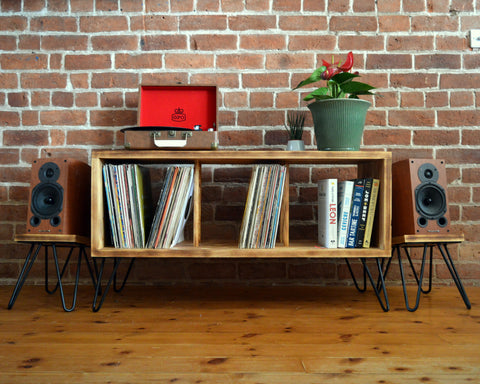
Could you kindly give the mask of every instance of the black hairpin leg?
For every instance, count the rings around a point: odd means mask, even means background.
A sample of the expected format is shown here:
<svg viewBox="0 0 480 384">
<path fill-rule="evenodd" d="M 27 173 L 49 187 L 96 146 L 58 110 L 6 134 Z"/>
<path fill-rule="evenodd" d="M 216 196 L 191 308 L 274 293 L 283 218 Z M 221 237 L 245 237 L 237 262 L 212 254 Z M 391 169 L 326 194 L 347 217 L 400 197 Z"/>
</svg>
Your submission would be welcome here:
<svg viewBox="0 0 480 384">
<path fill-rule="evenodd" d="M 29 273 L 35 261 L 42 246 L 41 244 L 32 243 L 19 276 L 8 305 L 8 309 L 12 308 L 18 296 L 19 292 L 20 292 Z M 33 251 L 35 247 L 35 253 Z"/>
<path fill-rule="evenodd" d="M 361 257 L 363 268 L 364 288 L 359 288 L 352 270 L 348 261 L 348 259 L 345 259 L 355 285 L 357 289 L 361 292 L 365 292 L 366 288 L 366 277 L 368 276 L 370 282 L 381 307 L 385 312 L 389 311 L 390 307 L 384 279 L 383 270 L 382 266 L 378 257 L 376 261 L 378 272 L 378 279 L 376 284 L 369 269 L 366 263 L 366 259 Z M 380 290 L 383 295 L 383 300 L 381 296 Z"/>
<path fill-rule="evenodd" d="M 44 246 L 45 250 L 45 289 L 48 294 L 54 294 L 57 290 L 59 286 L 59 282 L 57 279 L 57 282 L 55 286 L 51 291 L 49 288 L 49 272 L 48 253 L 48 249 L 49 245 L 45 244 Z M 71 256 L 75 247 L 73 246 L 72 246 L 64 263 L 64 265 L 60 274 L 60 278 L 63 278 L 64 273 L 69 263 L 70 259 Z"/>
<path fill-rule="evenodd" d="M 426 257 L 427 249 L 428 245 L 424 245 L 421 269 L 420 272 L 420 276 L 418 279 L 415 272 L 414 273 L 418 286 L 415 305 L 414 307 L 410 307 L 406 286 L 406 284 L 403 267 L 401 256 L 400 246 L 396 245 L 395 247 L 397 251 L 399 265 L 402 283 L 404 295 L 405 303 L 406 307 L 408 311 L 413 312 L 417 310 L 419 305 L 420 297 L 422 290 L 422 284 L 424 273 Z M 413 271 L 413 265 L 406 249 L 405 250 L 409 259 Z"/>
<path fill-rule="evenodd" d="M 437 245 L 448 268 L 450 273 L 465 304 L 467 309 L 471 309 L 471 304 L 469 300 L 460 278 L 454 264 L 449 252 L 446 244 L 437 243 Z M 442 244 L 444 249 L 443 251 Z"/>
<path fill-rule="evenodd" d="M 93 312 L 98 312 L 102 306 L 110 287 L 113 281 L 114 291 L 119 292 L 123 289 L 125 285 L 131 271 L 135 259 L 131 260 L 130 264 L 125 277 L 120 288 L 117 288 L 117 274 L 118 268 L 120 264 L 121 258 L 114 258 L 114 263 L 112 272 L 103 292 L 102 296 L 99 301 L 97 306 L 98 298 L 102 291 L 101 283 L 104 270 L 105 262 L 106 258 L 102 258 L 101 264 L 97 276 L 97 282 L 95 294 L 93 302 L 92 307 Z M 97 272 L 96 262 L 94 259 L 95 267 Z"/>
<path fill-rule="evenodd" d="M 429 271 L 429 276 L 428 289 L 424 291 L 422 284 L 420 284 L 420 281 L 416 272 L 408 250 L 406 247 L 404 249 L 412 271 L 417 284 L 420 286 L 420 289 L 422 293 L 427 294 L 431 292 L 432 286 L 432 279 L 433 273 L 432 275 L 433 261 L 433 246 L 430 246 Z M 429 245 L 425 245 L 426 248 Z M 426 250 L 424 248 L 424 254 Z"/>
</svg>

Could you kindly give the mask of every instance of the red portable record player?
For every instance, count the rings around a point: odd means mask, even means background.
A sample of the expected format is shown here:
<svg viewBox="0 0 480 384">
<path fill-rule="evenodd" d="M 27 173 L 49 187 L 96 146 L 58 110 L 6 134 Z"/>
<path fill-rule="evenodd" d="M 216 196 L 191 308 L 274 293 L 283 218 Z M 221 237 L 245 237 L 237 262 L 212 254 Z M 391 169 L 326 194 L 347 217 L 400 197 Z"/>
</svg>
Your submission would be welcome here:
<svg viewBox="0 0 480 384">
<path fill-rule="evenodd" d="M 138 127 L 124 128 L 124 144 L 127 149 L 216 149 L 218 145 L 217 130 L 217 86 L 167 86 L 141 85 L 139 93 Z"/>
</svg>

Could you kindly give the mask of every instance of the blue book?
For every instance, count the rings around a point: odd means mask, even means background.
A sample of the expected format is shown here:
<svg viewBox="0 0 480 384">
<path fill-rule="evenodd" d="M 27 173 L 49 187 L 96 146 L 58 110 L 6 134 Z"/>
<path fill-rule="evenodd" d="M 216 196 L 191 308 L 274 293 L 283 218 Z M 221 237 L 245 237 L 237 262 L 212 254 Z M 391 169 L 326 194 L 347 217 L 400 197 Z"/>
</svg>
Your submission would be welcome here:
<svg viewBox="0 0 480 384">
<path fill-rule="evenodd" d="M 363 199 L 364 187 L 364 179 L 356 179 L 355 182 L 353 194 L 351 212 L 349 225 L 347 233 L 347 241 L 346 248 L 355 248 L 356 244 L 357 233 L 361 208 Z"/>
</svg>

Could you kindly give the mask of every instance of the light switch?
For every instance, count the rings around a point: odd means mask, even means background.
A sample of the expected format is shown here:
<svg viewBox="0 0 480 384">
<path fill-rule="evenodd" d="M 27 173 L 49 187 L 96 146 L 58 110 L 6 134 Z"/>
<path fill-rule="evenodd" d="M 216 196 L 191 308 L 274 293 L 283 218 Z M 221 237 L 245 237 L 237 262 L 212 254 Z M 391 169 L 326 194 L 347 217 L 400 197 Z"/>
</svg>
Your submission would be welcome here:
<svg viewBox="0 0 480 384">
<path fill-rule="evenodd" d="M 470 47 L 473 48 L 480 48 L 480 29 L 474 29 L 470 31 Z"/>
</svg>

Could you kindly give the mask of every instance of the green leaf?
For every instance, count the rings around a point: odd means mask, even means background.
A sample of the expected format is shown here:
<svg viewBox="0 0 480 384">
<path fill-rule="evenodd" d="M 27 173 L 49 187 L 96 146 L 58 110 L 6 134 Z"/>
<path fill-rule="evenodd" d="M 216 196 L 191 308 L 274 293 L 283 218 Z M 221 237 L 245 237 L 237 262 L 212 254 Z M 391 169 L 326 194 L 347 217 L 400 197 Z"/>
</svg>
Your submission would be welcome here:
<svg viewBox="0 0 480 384">
<path fill-rule="evenodd" d="M 325 65 L 315 70 L 310 77 L 304 80 L 297 85 L 294 89 L 294 90 L 309 84 L 322 80 L 321 76 L 322 74 L 326 69 Z"/>
<path fill-rule="evenodd" d="M 340 83 L 340 87 L 344 93 L 355 94 L 370 94 L 369 91 L 375 88 L 365 83 L 350 81 L 349 82 L 345 82 L 341 84 Z"/>
<path fill-rule="evenodd" d="M 346 72 L 341 72 L 332 77 L 331 80 L 335 81 L 336 83 L 340 85 L 351 81 L 355 78 L 360 76 L 359 75 L 354 73 Z"/>
<path fill-rule="evenodd" d="M 322 87 L 315 90 L 308 95 L 302 100 L 307 101 L 314 99 L 331 98 L 331 96 L 328 96 L 329 89 L 326 87 Z"/>
</svg>

